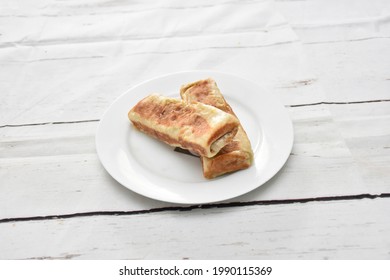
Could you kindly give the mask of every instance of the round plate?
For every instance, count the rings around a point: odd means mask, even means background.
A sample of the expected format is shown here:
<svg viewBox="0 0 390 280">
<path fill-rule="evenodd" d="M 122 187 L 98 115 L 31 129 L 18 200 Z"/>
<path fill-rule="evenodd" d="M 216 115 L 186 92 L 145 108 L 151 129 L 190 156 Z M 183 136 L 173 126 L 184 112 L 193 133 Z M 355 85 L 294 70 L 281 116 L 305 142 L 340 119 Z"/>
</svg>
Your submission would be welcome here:
<svg viewBox="0 0 390 280">
<path fill-rule="evenodd" d="M 187 204 L 198 204 L 215 202 L 229 199 L 246 193 L 260 186 L 276 174 L 285 163 L 291 151 L 293 140 L 293 132 L 292 123 L 284 106 L 274 97 L 254 82 L 228 74 L 208 71 L 190 71 L 171 74 L 144 82 L 130 89 L 114 101 L 102 117 L 97 130 L 96 139 L 97 153 L 104 167 L 112 177 L 125 187 L 146 197 L 168 202 Z M 199 158 L 176 152 L 174 148 L 140 132 L 133 127 L 127 117 L 128 111 L 139 101 L 151 93 L 156 92 L 166 96 L 180 98 L 179 91 L 181 85 L 209 77 L 213 77 L 221 91 L 241 122 L 251 142 L 254 154 L 254 163 L 250 168 L 209 180 L 204 178 Z"/>
</svg>

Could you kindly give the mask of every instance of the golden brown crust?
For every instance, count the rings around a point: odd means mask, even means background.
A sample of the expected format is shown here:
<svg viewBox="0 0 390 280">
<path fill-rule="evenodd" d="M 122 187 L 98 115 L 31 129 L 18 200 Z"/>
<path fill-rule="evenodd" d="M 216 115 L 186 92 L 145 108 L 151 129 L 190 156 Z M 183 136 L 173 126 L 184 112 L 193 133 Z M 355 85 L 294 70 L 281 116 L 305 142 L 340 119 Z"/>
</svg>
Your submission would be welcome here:
<svg viewBox="0 0 390 280">
<path fill-rule="evenodd" d="M 237 134 L 236 134 L 232 142 L 227 145 L 215 156 L 211 158 L 201 157 L 204 176 L 209 179 L 214 178 L 223 174 L 247 168 L 253 163 L 253 153 L 250 142 L 246 133 L 242 126 L 239 125 Z M 234 112 L 223 96 L 214 80 L 210 78 L 198 81 L 182 86 L 180 90 L 180 94 L 183 100 L 190 103 L 195 102 L 199 102 L 216 107 L 230 114 L 235 116 Z"/>
<path fill-rule="evenodd" d="M 186 85 L 183 85 L 180 90 L 180 94 L 183 100 L 190 103 L 195 102 L 201 102 L 201 103 L 213 106 L 230 114 L 235 115 L 232 109 L 223 96 L 214 80 L 210 78 L 204 80 L 200 80 Z"/>
<path fill-rule="evenodd" d="M 142 100 L 131 109 L 128 114 L 129 119 L 133 122 L 134 126 L 145 133 L 148 134 L 173 146 L 185 148 L 205 157 L 211 157 L 217 154 L 222 147 L 231 142 L 237 132 L 239 121 L 234 117 L 226 113 L 211 106 L 200 103 L 195 103 L 189 104 L 178 99 L 165 97 L 156 94 L 152 94 Z"/>
<path fill-rule="evenodd" d="M 211 159 L 202 158 L 202 162 L 204 177 L 210 179 L 217 177 L 224 174 L 247 168 L 251 165 L 250 156 L 248 153 L 244 153 L 237 151 L 233 151 L 228 153 L 222 154 L 224 153 L 218 155 Z"/>
<path fill-rule="evenodd" d="M 202 135 L 210 129 L 210 125 L 208 123 L 206 119 L 196 112 L 196 108 L 193 106 L 183 106 L 183 104 L 175 101 L 174 99 L 171 103 L 170 100 L 166 100 L 166 102 L 140 102 L 133 108 L 133 112 L 139 115 L 143 119 L 152 119 L 158 124 L 162 126 L 169 126 L 173 125 L 181 127 L 190 125 L 195 127 L 193 132 L 198 136 Z"/>
</svg>

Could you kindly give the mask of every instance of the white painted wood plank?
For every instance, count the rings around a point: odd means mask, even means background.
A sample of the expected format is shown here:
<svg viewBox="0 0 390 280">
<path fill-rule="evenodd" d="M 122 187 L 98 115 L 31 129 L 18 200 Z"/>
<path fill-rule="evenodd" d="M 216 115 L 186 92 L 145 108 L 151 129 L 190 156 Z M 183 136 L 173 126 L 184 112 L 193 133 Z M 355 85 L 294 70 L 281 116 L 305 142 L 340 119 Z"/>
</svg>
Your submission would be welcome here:
<svg viewBox="0 0 390 280">
<path fill-rule="evenodd" d="M 135 4 L 122 2 L 108 8 L 97 1 L 88 5 L 77 3 L 69 4 L 47 2 L 47 6 L 42 5 L 40 10 L 33 9 L 22 12 L 23 4 L 13 4 L 21 10 L 8 10 L 6 16 L 0 18 L 1 25 L 18 26 L 10 30 L 5 29 L 2 35 L 2 41 L 0 47 L 11 47 L 15 44 L 23 46 L 32 46 L 52 44 L 67 44 L 123 40 L 131 40 L 139 38 L 146 39 L 160 37 L 167 37 L 198 36 L 198 34 L 220 34 L 232 32 L 237 33 L 249 30 L 259 30 L 281 25 L 283 18 L 274 13 L 272 1 L 267 0 L 259 1 L 226 1 L 218 3 L 200 3 L 184 5 L 177 0 L 158 3 L 149 2 L 145 5 L 140 2 Z M 226 18 L 230 20 L 214 20 L 218 18 Z M 248 15 L 243 18 L 242 14 Z"/>
<path fill-rule="evenodd" d="M 294 32 L 276 10 L 272 1 L 221 1 L 183 5 L 180 1 L 165 1 L 161 3 L 133 4 L 119 3 L 107 5 L 98 1 L 90 1 L 88 5 L 71 2 L 65 3 L 42 1 L 38 8 L 18 9 L 20 3 L 6 4 L 1 20 L 6 28 L 0 38 L 0 60 L 0 87 L 1 97 L 0 125 L 93 119 L 99 118 L 116 97 L 133 85 L 156 76 L 178 71 L 200 69 L 212 69 L 235 74 L 251 79 L 275 90 L 275 94 L 281 94 L 286 104 L 317 102 L 323 100 L 320 91 L 303 89 L 286 91 L 278 89 L 303 80 L 315 80 L 309 70 L 300 45 Z M 229 21 L 215 21 L 219 14 L 229 14 Z M 191 16 L 195 10 L 202 15 L 202 20 Z M 148 17 L 154 18 L 152 22 L 148 23 Z M 198 24 L 190 24 L 194 18 Z"/>
<path fill-rule="evenodd" d="M 388 73 L 390 66 L 390 60 L 385 58 L 390 56 L 390 3 L 386 0 L 378 0 L 372 1 L 358 0 L 354 1 L 344 0 L 330 2 L 325 0 L 307 1 L 284 1 L 278 0 L 276 5 L 281 13 L 285 16 L 300 39 L 304 44 L 304 51 L 307 56 L 314 74 L 317 78 L 316 82 L 322 87 L 326 101 L 353 101 L 383 99 L 390 99 L 390 77 Z"/>
<path fill-rule="evenodd" d="M 390 210 L 389 198 L 372 199 L 301 203 L 283 205 L 259 206 L 207 209 L 187 211 L 170 211 L 159 213 L 124 216 L 99 216 L 52 220 L 0 223 L 0 259 L 168 259 L 329 259 L 390 259 L 390 218 L 388 214 Z"/>
<path fill-rule="evenodd" d="M 362 178 L 367 186 L 372 190 L 376 188 L 387 188 L 390 192 L 390 102 L 380 102 L 373 106 L 367 106 L 367 104 L 355 104 L 348 106 L 331 106 L 332 114 L 340 130 L 340 132 L 351 152 L 353 158 L 357 165 Z"/>
<path fill-rule="evenodd" d="M 160 54 L 147 53 L 134 56 L 125 53 L 119 56 L 107 53 L 111 48 L 96 49 L 95 55 L 90 55 L 90 46 L 78 47 L 76 53 L 73 49 L 66 51 L 48 49 L 52 56 L 47 58 L 42 58 L 43 51 L 36 51 L 32 62 L 20 61 L 9 61 L 1 65 L 0 77 L 3 97 L 0 101 L 3 109 L 0 113 L 1 125 L 8 124 L 95 119 L 100 118 L 111 102 L 131 86 L 146 79 L 175 71 L 206 68 L 233 73 L 253 80 L 268 87 L 272 94 L 278 94 L 284 104 L 293 104 L 312 103 L 324 101 L 354 101 L 384 99 L 389 99 L 390 84 L 387 76 L 388 62 L 376 54 L 386 55 L 390 48 L 386 39 L 368 41 L 304 46 L 312 66 L 310 71 L 300 45 L 296 43 L 265 48 L 249 48 L 237 55 L 237 49 L 207 49 L 198 51 Z M 151 67 L 148 62 L 156 60 L 161 67 Z M 178 45 L 187 45 L 193 39 L 184 39 Z M 289 70 L 278 71 L 286 65 L 290 66 Z M 154 47 L 161 46 L 161 42 L 153 42 Z M 201 39 L 201 43 L 208 44 L 208 39 Z M 15 73 L 27 73 L 19 78 Z M 80 68 L 85 71 L 81 72 L 70 70 Z M 135 48 L 145 49 L 142 44 Z M 187 59 L 189 52 L 192 58 Z M 132 51 L 133 46 L 127 48 Z M 344 51 L 351 48 L 351 52 Z M 226 61 L 223 57 L 230 57 Z M 261 61 L 260 66 L 256 61 Z"/>
<path fill-rule="evenodd" d="M 265 45 L 273 36 L 271 32 L 266 36 L 251 33 L 246 36 L 224 36 L 224 40 L 217 38 L 198 38 L 195 44 L 193 38 L 157 40 L 116 44 L 108 43 L 102 46 L 96 45 L 84 45 L 66 49 L 53 47 L 44 48 L 36 47 L 33 53 L 25 59 L 20 60 L 28 50 L 23 52 L 0 66 L 0 85 L 3 97 L 0 101 L 3 109 L 0 113 L 0 125 L 62 121 L 86 120 L 99 118 L 114 100 L 132 86 L 157 76 L 179 71 L 205 69 L 227 72 L 250 79 L 269 88 L 272 94 L 280 94 L 284 104 L 312 103 L 325 100 L 319 90 L 313 86 L 299 87 L 299 81 L 314 80 L 314 76 L 307 70 L 307 63 L 301 55 L 301 46 L 295 42 L 269 47 Z M 180 46 L 184 51 L 171 50 L 175 45 Z M 225 44 L 226 40 L 230 40 L 231 48 Z M 111 51 L 118 48 L 123 50 L 118 53 Z M 280 40 L 289 40 L 289 36 Z M 84 71 L 74 71 L 80 68 Z"/>
<path fill-rule="evenodd" d="M 284 16 L 304 43 L 334 42 L 341 41 L 346 41 L 363 40 L 375 38 L 390 38 L 390 3 L 386 0 L 375 0 L 371 1 L 359 0 L 341 0 L 337 1 L 315 0 L 302 1 L 276 0 L 276 5 L 278 9 Z"/>
<path fill-rule="evenodd" d="M 135 194 L 118 184 L 105 172 L 95 153 L 94 135 L 97 122 L 17 127 L 8 127 L 0 129 L 2 137 L 0 143 L 0 175 L 2 195 L 0 199 L 0 218 L 22 217 L 40 215 L 52 215 L 103 210 L 101 211 L 141 210 L 167 206 L 168 204 L 147 199 Z M 390 192 L 390 176 L 388 171 L 390 158 L 390 151 L 387 147 L 390 142 L 390 132 L 387 128 L 378 136 L 377 132 L 382 130 L 390 119 L 385 102 L 347 105 L 323 105 L 289 108 L 294 124 L 295 140 L 291 157 L 277 176 L 258 189 L 231 201 L 248 201 L 346 195 L 366 193 L 377 194 Z M 334 118 L 329 111 L 329 107 L 337 111 Z M 15 203 L 22 203 L 25 207 L 14 207 Z M 367 116 L 365 122 L 360 121 L 363 115 Z M 369 117 L 370 112 L 377 112 L 375 116 Z"/>
<path fill-rule="evenodd" d="M 326 101 L 360 101 L 382 99 L 390 99 L 390 77 L 389 73 L 390 65 L 390 60 L 385 58 L 390 56 L 390 39 L 374 39 L 372 40 L 330 43 L 328 44 L 316 44 L 304 45 L 304 48 L 310 60 L 312 66 L 313 74 L 318 77 L 318 82 L 324 91 L 326 97 Z"/>
<path fill-rule="evenodd" d="M 221 49 L 208 46 L 213 42 L 210 37 L 197 40 L 199 46 L 192 51 L 174 52 L 170 53 L 171 43 L 165 48 L 169 53 L 141 53 L 137 55 L 126 55 L 127 51 L 122 54 L 110 53 L 119 46 L 112 43 L 102 48 L 87 45 L 68 50 L 49 48 L 47 52 L 53 54 L 47 59 L 38 54 L 48 55 L 37 48 L 31 62 L 21 61 L 9 61 L 0 66 L 0 77 L 3 87 L 1 103 L 3 109 L 0 113 L 1 124 L 17 124 L 42 122 L 82 120 L 99 118 L 113 101 L 130 87 L 145 80 L 169 73 L 186 70 L 207 69 L 232 73 L 255 81 L 270 88 L 272 94 L 280 94 L 283 102 L 287 104 L 311 103 L 325 100 L 319 90 L 312 85 L 299 87 L 299 81 L 314 80 L 314 76 L 308 71 L 305 59 L 301 57 L 301 47 L 297 44 L 280 45 L 270 48 L 264 46 L 244 48 L 242 36 L 229 36 L 228 39 L 236 45 L 231 48 L 219 42 Z M 164 52 L 164 43 L 157 41 L 139 43 L 123 44 L 123 50 L 145 50 L 146 46 Z M 177 45 L 185 49 L 190 45 L 194 49 L 193 39 L 181 39 Z M 262 36 L 251 36 L 251 44 L 264 44 Z M 22 73 L 22 76 L 14 76 L 15 72 Z M 287 65 L 288 69 L 279 71 Z M 76 72 L 72 69 L 84 69 Z M 164 41 L 178 41 L 173 39 Z M 94 55 L 90 54 L 93 48 Z M 152 66 L 149 61 L 154 61 Z"/>
<path fill-rule="evenodd" d="M 100 117 L 111 101 L 130 86 L 153 76 L 186 69 L 213 69 L 231 72 L 253 79 L 270 87 L 284 98 L 285 105 L 323 101 L 353 100 L 388 98 L 389 86 L 387 75 L 388 62 L 376 54 L 381 54 L 385 57 L 390 48 L 379 39 L 366 43 L 357 41 L 355 45 L 343 44 L 337 49 L 332 48 L 332 43 L 313 47 L 308 56 L 315 70 L 315 76 L 308 71 L 305 58 L 299 44 L 275 47 L 270 51 L 257 49 L 256 46 L 284 42 L 297 39 L 268 0 L 239 5 L 243 9 L 254 6 L 265 16 L 247 16 L 242 33 L 232 34 L 213 34 L 214 40 L 206 39 L 209 29 L 197 33 L 196 39 L 169 36 L 163 40 L 156 38 L 144 42 L 133 38 L 129 43 L 107 40 L 100 44 L 81 44 L 77 47 L 72 44 L 60 49 L 52 45 L 41 47 L 23 47 L 0 50 L 0 55 L 6 63 L 1 65 L 0 90 L 7 97 L 2 99 L 0 117 L 3 124 L 87 119 Z M 15 19 L 27 22 L 22 29 L 16 29 L 24 39 L 25 28 L 37 28 L 47 20 L 57 20 L 62 17 L 71 18 L 90 17 L 91 24 L 105 22 L 98 20 L 106 11 L 108 18 L 127 17 L 127 12 L 133 11 L 134 23 L 141 19 L 135 11 L 154 13 L 161 17 L 164 10 L 183 16 L 181 12 L 211 8 L 206 2 L 190 6 L 181 6 L 180 2 L 133 4 L 134 11 L 123 3 L 108 5 L 93 1 L 86 5 L 75 3 L 53 3 L 49 1 L 42 1 L 38 8 L 18 9 L 18 3 L 4 5 L 3 20 L 14 28 L 20 25 L 9 22 Z M 331 24 L 344 19 L 347 23 L 366 15 L 368 23 L 375 22 L 375 18 L 385 16 L 389 10 L 386 1 L 381 0 L 368 4 L 359 0 L 359 9 L 347 10 L 338 8 L 348 6 L 348 1 L 329 6 L 325 1 L 296 1 L 278 2 L 278 6 L 294 24 L 305 22 L 312 26 L 328 20 Z M 63 34 L 70 40 L 73 32 L 79 32 L 79 28 L 65 29 Z M 237 6 L 238 2 L 222 2 L 221 9 Z M 88 31 L 88 35 L 97 35 L 107 30 L 96 28 Z M 45 31 L 51 37 L 50 30 L 42 29 L 38 40 L 45 41 Z M 337 28 L 348 35 L 349 24 L 342 24 Z M 7 28 L 0 39 L 5 42 L 9 32 Z M 237 47 L 246 49 L 237 56 Z M 193 54 L 188 47 L 197 44 Z M 204 46 L 218 49 L 203 51 Z M 43 17 L 37 22 L 28 20 Z M 304 10 L 304 17 L 296 11 Z M 350 70 L 363 69 L 363 73 Z M 282 30 L 286 30 L 282 35 L 276 35 Z M 322 85 L 326 92 L 326 97 L 322 92 Z M 286 71 L 286 64 L 290 67 L 290 71 Z M 352 50 L 345 55 L 345 49 Z M 149 61 L 156 62 L 150 67 Z M 14 45 L 18 41 L 10 40 Z M 183 25 L 184 34 L 187 27 Z"/>
</svg>

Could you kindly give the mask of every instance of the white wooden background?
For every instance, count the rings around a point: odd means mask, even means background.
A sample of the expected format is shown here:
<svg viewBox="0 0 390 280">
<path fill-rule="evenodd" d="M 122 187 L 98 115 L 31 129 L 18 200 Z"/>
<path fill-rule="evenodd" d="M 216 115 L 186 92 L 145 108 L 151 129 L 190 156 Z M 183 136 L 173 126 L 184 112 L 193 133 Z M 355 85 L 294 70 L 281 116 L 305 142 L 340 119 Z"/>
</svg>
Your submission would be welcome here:
<svg viewBox="0 0 390 280">
<path fill-rule="evenodd" d="M 0 259 L 347 259 L 390 259 L 390 2 L 386 0 L 365 1 L 361 0 L 295 0 L 275 1 L 262 0 L 136 1 L 95 0 L 82 1 L 28 0 L 3 0 L 0 7 Z M 193 69 L 210 69 L 236 74 L 262 84 L 279 97 L 288 110 L 293 121 L 295 140 L 291 156 L 281 171 L 270 181 L 254 191 L 229 201 L 207 205 L 177 205 L 152 200 L 133 193 L 120 185 L 105 172 L 96 155 L 94 137 L 99 119 L 112 101 L 130 87 L 146 79 L 172 72 Z"/>
</svg>

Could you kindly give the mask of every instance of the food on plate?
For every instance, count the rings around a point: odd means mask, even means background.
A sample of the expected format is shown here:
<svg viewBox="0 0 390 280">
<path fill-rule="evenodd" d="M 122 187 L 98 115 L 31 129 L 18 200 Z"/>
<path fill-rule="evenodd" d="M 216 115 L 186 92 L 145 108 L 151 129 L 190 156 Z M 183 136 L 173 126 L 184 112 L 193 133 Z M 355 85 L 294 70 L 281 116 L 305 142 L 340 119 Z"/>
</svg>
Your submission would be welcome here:
<svg viewBox="0 0 390 280">
<path fill-rule="evenodd" d="M 128 113 L 128 117 L 137 129 L 166 143 L 172 146 L 179 147 L 186 149 L 203 157 L 213 157 L 224 147 L 231 142 L 238 130 L 239 122 L 237 118 L 233 115 L 225 112 L 212 106 L 201 103 L 188 103 L 179 99 L 166 97 L 158 94 L 152 94 L 139 101 Z"/>
<path fill-rule="evenodd" d="M 238 131 L 232 141 L 221 149 L 218 154 L 212 157 L 201 156 L 201 160 L 202 164 L 204 177 L 211 179 L 226 173 L 248 168 L 253 163 L 253 153 L 250 141 L 246 133 L 241 124 L 238 127 Z M 216 83 L 213 79 L 209 78 L 208 79 L 196 81 L 182 86 L 180 90 L 180 94 L 183 100 L 188 103 L 201 102 L 201 103 L 213 106 L 231 115 L 236 117 L 232 109 L 223 96 Z"/>
</svg>

